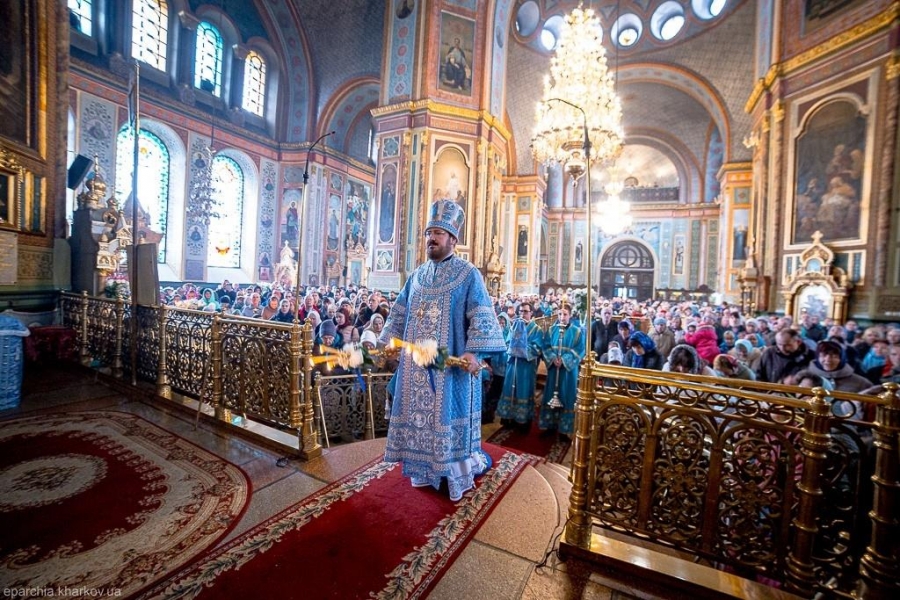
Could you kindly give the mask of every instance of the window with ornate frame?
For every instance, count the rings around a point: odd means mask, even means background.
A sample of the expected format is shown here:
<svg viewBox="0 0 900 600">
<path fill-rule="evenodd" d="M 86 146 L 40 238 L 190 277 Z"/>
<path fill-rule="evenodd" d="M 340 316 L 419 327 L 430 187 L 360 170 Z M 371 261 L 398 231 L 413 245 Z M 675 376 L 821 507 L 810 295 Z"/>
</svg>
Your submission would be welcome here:
<svg viewBox="0 0 900 600">
<path fill-rule="evenodd" d="M 164 142 L 155 134 L 142 128 L 140 132 L 139 143 L 138 181 L 140 192 L 138 199 L 139 207 L 146 220 L 145 226 L 150 230 L 160 235 L 158 254 L 158 263 L 165 263 L 167 239 L 169 192 L 169 176 L 171 164 L 170 152 Z M 116 165 L 116 182 L 115 191 L 119 205 L 124 208 L 132 190 L 132 176 L 134 164 L 134 130 L 132 126 L 127 125 L 119 131 L 117 138 Z"/>
<path fill-rule="evenodd" d="M 249 112 L 261 117 L 264 116 L 265 109 L 266 87 L 266 63 L 264 58 L 256 51 L 251 51 L 245 59 L 242 107 Z"/>
<path fill-rule="evenodd" d="M 93 37 L 93 0 L 68 0 L 69 17 L 70 25 L 77 31 L 88 37 Z"/>
<path fill-rule="evenodd" d="M 245 175 L 242 168 L 233 158 L 223 155 L 216 155 L 212 163 L 212 186 L 214 198 L 217 202 L 217 215 L 211 218 L 208 232 L 209 246 L 207 256 L 208 267 L 241 268 L 241 248 L 244 200 Z"/>
<path fill-rule="evenodd" d="M 221 33 L 212 25 L 205 21 L 200 23 L 197 29 L 195 62 L 194 69 L 194 87 L 210 93 L 217 97 L 221 97 L 222 79 L 223 45 L 223 39 Z"/>
<path fill-rule="evenodd" d="M 132 23 L 132 57 L 145 63 L 161 71 L 166 71 L 168 35 L 168 6 L 165 0 L 133 0 Z"/>
</svg>

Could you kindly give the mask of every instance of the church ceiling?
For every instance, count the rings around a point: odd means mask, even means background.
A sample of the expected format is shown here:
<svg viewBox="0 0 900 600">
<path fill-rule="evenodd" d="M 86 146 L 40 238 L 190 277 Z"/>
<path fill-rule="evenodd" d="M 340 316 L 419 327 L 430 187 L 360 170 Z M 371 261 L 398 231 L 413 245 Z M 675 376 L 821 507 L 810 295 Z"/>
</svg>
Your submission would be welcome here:
<svg viewBox="0 0 900 600">
<path fill-rule="evenodd" d="M 385 0 L 287 0 L 293 4 L 300 18 L 309 46 L 313 67 L 314 82 L 313 89 L 317 89 L 317 95 L 313 100 L 316 106 L 316 113 L 321 115 L 322 111 L 338 89 L 352 79 L 369 76 L 381 77 Z"/>
<path fill-rule="evenodd" d="M 711 127 L 720 115 L 729 131 L 719 131 L 723 137 L 730 135 L 729 161 L 750 160 L 749 152 L 740 142 L 750 129 L 750 118 L 742 108 L 753 89 L 754 2 L 745 2 L 720 22 L 680 43 L 658 50 L 634 53 L 617 58 L 623 77 L 619 85 L 626 139 L 630 131 L 639 131 L 644 138 L 658 132 L 658 138 L 664 145 L 672 145 L 673 140 L 684 149 L 683 163 L 702 169 L 706 159 L 706 146 Z M 541 99 L 545 74 L 549 73 L 550 56 L 519 43 L 511 43 L 508 73 L 513 74 L 507 81 L 507 110 L 516 142 L 518 173 L 533 173 L 530 143 L 537 104 Z M 616 62 L 615 52 L 608 52 L 609 65 L 612 69 Z M 693 82 L 690 87 L 678 81 Z"/>
<path fill-rule="evenodd" d="M 674 138 L 685 155 L 682 162 L 702 168 L 706 155 L 706 144 L 712 125 L 717 125 L 729 144 L 726 160 L 736 161 L 749 160 L 749 152 L 740 142 L 750 129 L 750 117 L 744 113 L 743 107 L 752 90 L 755 19 L 755 2 L 731 0 L 721 18 L 704 27 L 690 21 L 683 37 L 664 47 L 646 45 L 621 54 L 618 59 L 623 78 L 620 84 L 626 130 L 640 131 L 643 137 L 659 131 L 661 143 L 671 147 Z M 372 77 L 381 78 L 384 41 L 385 0 L 290 0 L 299 18 L 313 66 L 313 110 L 320 120 L 328 104 L 343 92 L 349 81 Z M 509 44 L 508 69 L 507 94 L 507 111 L 516 141 L 518 173 L 525 174 L 533 171 L 529 145 L 534 121 L 535 107 L 541 96 L 543 78 L 549 70 L 550 55 L 517 41 Z M 647 18 L 661 4 L 661 0 L 622 0 L 620 9 L 623 14 L 627 9 Z M 653 69 L 682 74 L 683 80 L 695 82 L 692 90 L 671 81 L 653 80 Z M 609 3 L 596 3 L 598 10 L 607 22 L 611 19 Z M 573 3 L 541 1 L 555 10 Z M 631 78 L 624 75 L 630 68 L 641 73 Z M 610 66 L 616 63 L 615 53 L 609 52 Z"/>
</svg>

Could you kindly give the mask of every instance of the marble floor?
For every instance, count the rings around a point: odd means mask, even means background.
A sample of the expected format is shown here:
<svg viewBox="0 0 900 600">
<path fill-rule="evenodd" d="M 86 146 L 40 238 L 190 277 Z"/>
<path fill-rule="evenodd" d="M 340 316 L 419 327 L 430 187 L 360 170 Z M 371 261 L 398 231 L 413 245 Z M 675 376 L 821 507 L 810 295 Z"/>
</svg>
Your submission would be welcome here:
<svg viewBox="0 0 900 600">
<path fill-rule="evenodd" d="M 541 600 L 550 599 L 625 599 L 650 596 L 631 590 L 623 590 L 620 583 L 608 582 L 578 561 L 561 562 L 554 551 L 565 517 L 569 488 L 566 468 L 552 464 L 542 464 L 526 469 L 430 594 L 431 599 Z M 29 365 L 25 373 L 21 403 L 18 408 L 0 412 L 0 420 L 44 412 L 108 409 L 136 414 L 177 434 L 242 467 L 251 480 L 253 491 L 249 507 L 227 541 L 288 506 L 297 502 L 383 453 L 384 439 L 377 439 L 332 447 L 312 461 L 286 460 L 276 452 L 226 432 L 203 420 L 195 430 L 193 414 L 163 400 L 151 400 L 108 386 L 104 378 L 77 366 L 62 365 L 42 368 Z M 484 436 L 491 434 L 490 425 Z"/>
</svg>

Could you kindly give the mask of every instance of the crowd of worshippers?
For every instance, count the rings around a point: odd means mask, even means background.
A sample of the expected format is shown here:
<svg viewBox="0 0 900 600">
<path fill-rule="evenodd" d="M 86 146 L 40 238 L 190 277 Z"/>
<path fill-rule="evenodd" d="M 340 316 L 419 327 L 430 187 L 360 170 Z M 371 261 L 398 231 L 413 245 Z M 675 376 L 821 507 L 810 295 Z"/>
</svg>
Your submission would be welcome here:
<svg viewBox="0 0 900 600">
<path fill-rule="evenodd" d="M 727 304 L 712 306 L 694 302 L 634 301 L 596 297 L 591 328 L 592 349 L 600 363 L 629 367 L 804 386 L 859 393 L 879 393 L 883 382 L 900 382 L 900 324 L 876 325 L 861 330 L 852 319 L 842 325 L 806 314 L 796 324 L 790 316 L 746 316 Z M 529 427 L 536 415 L 540 429 L 571 435 L 574 424 L 574 406 L 578 368 L 587 348 L 584 321 L 566 295 L 535 295 L 508 293 L 494 298 L 497 317 L 507 341 L 507 352 L 482 357 L 484 389 L 483 418 L 490 422 L 498 415 L 505 424 Z M 298 295 L 283 287 L 255 284 L 238 287 L 225 280 L 219 287 L 202 289 L 190 284 L 162 289 L 162 301 L 169 305 L 290 323 L 296 317 L 313 325 L 316 344 L 340 349 L 351 342 L 375 349 L 396 294 L 360 287 L 312 286 L 299 289 Z M 543 398 L 535 416 L 538 366 L 543 362 L 547 375 Z M 554 396 L 562 406 L 549 407 Z M 534 320 L 543 318 L 543 327 Z M 300 298 L 299 312 L 294 303 Z"/>
</svg>

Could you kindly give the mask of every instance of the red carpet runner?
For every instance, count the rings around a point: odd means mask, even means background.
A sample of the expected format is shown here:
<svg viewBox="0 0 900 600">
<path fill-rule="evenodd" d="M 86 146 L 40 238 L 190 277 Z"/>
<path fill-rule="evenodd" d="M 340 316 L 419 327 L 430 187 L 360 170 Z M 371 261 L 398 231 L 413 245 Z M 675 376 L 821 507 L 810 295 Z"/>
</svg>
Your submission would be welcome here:
<svg viewBox="0 0 900 600">
<path fill-rule="evenodd" d="M 555 431 L 541 432 L 537 426 L 538 419 L 537 414 L 532 421 L 528 433 L 523 433 L 518 430 L 517 426 L 500 428 L 486 440 L 486 442 L 543 458 L 546 462 L 562 463 L 571 442 L 560 438 Z"/>
<path fill-rule="evenodd" d="M 424 598 L 486 518 L 528 462 L 520 455 L 485 444 L 495 464 L 457 504 L 450 501 L 446 491 L 439 492 L 431 488 L 412 488 L 398 464 L 373 462 L 233 540 L 197 564 L 149 591 L 141 598 L 266 598 L 315 600 L 325 598 Z"/>
<path fill-rule="evenodd" d="M 250 485 L 240 468 L 134 415 L 112 411 L 68 413 L 0 422 L 0 587 L 11 593 L 38 595 L 70 595 L 84 590 L 85 594 L 125 597 L 184 566 L 222 538 L 237 522 L 246 506 Z"/>
</svg>

